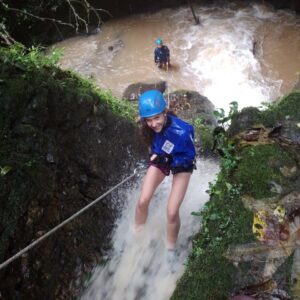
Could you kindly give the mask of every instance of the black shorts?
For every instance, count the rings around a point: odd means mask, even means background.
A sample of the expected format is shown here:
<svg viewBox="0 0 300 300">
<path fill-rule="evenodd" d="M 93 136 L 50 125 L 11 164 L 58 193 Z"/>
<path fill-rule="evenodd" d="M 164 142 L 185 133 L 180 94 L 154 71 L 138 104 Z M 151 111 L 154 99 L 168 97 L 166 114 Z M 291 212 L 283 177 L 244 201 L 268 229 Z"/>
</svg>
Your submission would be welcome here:
<svg viewBox="0 0 300 300">
<path fill-rule="evenodd" d="M 193 173 L 194 168 L 195 170 L 195 166 L 194 164 L 187 167 L 183 166 L 176 167 L 172 167 L 171 170 L 173 175 L 180 173 Z"/>
<path fill-rule="evenodd" d="M 149 166 L 153 166 L 159 169 L 165 176 L 169 176 L 170 172 L 170 166 L 166 164 L 161 164 L 157 163 L 149 162 Z"/>
</svg>

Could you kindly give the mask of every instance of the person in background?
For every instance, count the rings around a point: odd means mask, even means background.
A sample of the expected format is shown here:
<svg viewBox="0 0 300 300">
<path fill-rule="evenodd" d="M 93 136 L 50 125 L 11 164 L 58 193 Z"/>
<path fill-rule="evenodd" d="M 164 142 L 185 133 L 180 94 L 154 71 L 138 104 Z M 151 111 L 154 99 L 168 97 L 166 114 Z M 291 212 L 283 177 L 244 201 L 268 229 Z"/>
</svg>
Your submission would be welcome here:
<svg viewBox="0 0 300 300">
<path fill-rule="evenodd" d="M 139 112 L 141 120 L 141 132 L 144 140 L 150 149 L 150 155 L 149 166 L 145 175 L 139 199 L 136 206 L 134 228 L 136 233 L 140 232 L 147 219 L 149 205 L 155 191 L 162 181 L 172 172 L 173 176 L 172 183 L 172 187 L 168 198 L 167 209 L 167 231 L 166 246 L 168 250 L 174 251 L 180 228 L 180 221 L 179 210 L 185 196 L 192 172 L 194 171 L 196 153 L 193 141 L 194 137 L 194 130 L 193 126 L 178 118 L 168 110 L 163 94 L 157 90 L 151 90 L 143 93 L 139 99 Z"/>
<path fill-rule="evenodd" d="M 163 43 L 162 39 L 159 38 L 155 40 L 156 46 L 154 53 L 154 61 L 156 65 L 160 68 L 168 68 L 170 65 L 170 53 L 169 48 L 165 45 L 163 45 Z"/>
</svg>

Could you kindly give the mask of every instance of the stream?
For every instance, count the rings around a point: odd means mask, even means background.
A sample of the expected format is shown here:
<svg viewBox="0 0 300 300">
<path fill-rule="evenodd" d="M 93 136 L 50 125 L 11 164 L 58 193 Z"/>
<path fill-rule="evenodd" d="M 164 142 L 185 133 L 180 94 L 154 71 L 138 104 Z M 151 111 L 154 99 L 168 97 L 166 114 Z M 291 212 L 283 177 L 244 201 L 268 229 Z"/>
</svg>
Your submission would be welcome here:
<svg viewBox="0 0 300 300">
<path fill-rule="evenodd" d="M 300 68 L 300 17 L 289 11 L 275 10 L 266 5 L 224 1 L 215 6 L 194 6 L 196 14 L 200 19 L 201 25 L 194 25 L 194 21 L 189 7 L 185 6 L 175 9 L 165 9 L 155 13 L 135 15 L 107 22 L 96 35 L 75 37 L 54 45 L 65 50 L 60 62 L 61 68 L 74 70 L 91 79 L 102 88 L 111 90 L 115 96 L 121 97 L 127 86 L 133 83 L 150 81 L 154 79 L 167 80 L 167 93 L 180 89 L 194 90 L 205 96 L 218 108 L 228 109 L 230 102 L 237 101 L 240 108 L 248 106 L 259 106 L 274 100 L 291 90 L 297 81 Z M 135 187 L 125 191 L 124 206 L 121 218 L 117 222 L 113 237 L 113 249 L 106 264 L 95 269 L 88 287 L 81 299 L 121 300 L 167 300 L 172 295 L 176 282 L 184 272 L 184 265 L 191 250 L 193 234 L 198 231 L 200 226 L 199 218 L 190 214 L 194 211 L 199 211 L 210 196 L 206 193 L 208 183 L 214 180 L 219 167 L 216 162 L 199 158 L 198 168 L 193 175 L 180 212 L 182 223 L 178 240 L 176 261 L 170 266 L 166 258 L 165 240 L 166 214 L 166 199 L 170 188 L 171 176 L 165 179 L 151 203 L 149 216 L 144 230 L 138 235 L 133 234 L 132 229 L 134 210 L 139 193 L 141 182 L 141 177 L 137 182 Z M 172 66 L 169 71 L 157 69 L 153 62 L 154 41 L 159 36 L 170 49 Z"/>
</svg>

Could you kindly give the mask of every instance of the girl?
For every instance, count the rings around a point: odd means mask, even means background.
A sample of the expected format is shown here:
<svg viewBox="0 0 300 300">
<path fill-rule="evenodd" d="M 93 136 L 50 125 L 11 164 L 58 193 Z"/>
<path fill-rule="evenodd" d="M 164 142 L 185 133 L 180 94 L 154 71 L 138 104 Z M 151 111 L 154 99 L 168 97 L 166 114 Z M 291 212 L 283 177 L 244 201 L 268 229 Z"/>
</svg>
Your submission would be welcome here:
<svg viewBox="0 0 300 300">
<path fill-rule="evenodd" d="M 166 102 L 161 92 L 156 90 L 150 90 L 141 95 L 139 101 L 139 112 L 142 122 L 142 133 L 145 140 L 151 148 L 149 167 L 145 175 L 140 196 L 136 207 L 135 218 L 135 231 L 139 231 L 146 221 L 148 213 L 148 208 L 153 195 L 156 189 L 166 176 L 172 172 L 173 176 L 172 186 L 167 205 L 167 238 L 166 245 L 168 250 L 174 250 L 176 243 L 180 227 L 179 209 L 185 195 L 191 175 L 194 169 L 195 149 L 193 142 L 194 136 L 194 128 L 189 124 L 171 114 L 166 108 Z"/>
</svg>

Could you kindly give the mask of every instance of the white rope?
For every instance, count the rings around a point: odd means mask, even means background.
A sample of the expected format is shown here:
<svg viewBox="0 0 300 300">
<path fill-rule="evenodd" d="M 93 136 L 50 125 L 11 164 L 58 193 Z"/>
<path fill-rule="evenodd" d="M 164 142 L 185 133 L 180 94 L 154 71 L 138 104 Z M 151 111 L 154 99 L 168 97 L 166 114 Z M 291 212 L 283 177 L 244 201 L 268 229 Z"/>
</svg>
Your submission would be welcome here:
<svg viewBox="0 0 300 300">
<path fill-rule="evenodd" d="M 48 237 L 68 223 L 77 217 L 85 211 L 97 203 L 106 196 L 123 184 L 129 180 L 137 174 L 137 169 L 135 169 L 132 175 L 129 176 L 119 183 L 110 189 L 102 195 L 90 203 L 80 210 L 64 221 L 55 227 L 39 238 L 17 253 L 10 258 L 5 261 L 1 264 L 0 265 L 0 270 L 2 269 L 34 247 Z"/>
<path fill-rule="evenodd" d="M 169 95 L 170 91 L 169 87 L 169 83 L 167 80 L 167 107 L 169 110 L 170 106 L 170 102 Z M 167 63 L 167 76 L 169 79 L 169 63 Z"/>
</svg>

